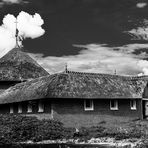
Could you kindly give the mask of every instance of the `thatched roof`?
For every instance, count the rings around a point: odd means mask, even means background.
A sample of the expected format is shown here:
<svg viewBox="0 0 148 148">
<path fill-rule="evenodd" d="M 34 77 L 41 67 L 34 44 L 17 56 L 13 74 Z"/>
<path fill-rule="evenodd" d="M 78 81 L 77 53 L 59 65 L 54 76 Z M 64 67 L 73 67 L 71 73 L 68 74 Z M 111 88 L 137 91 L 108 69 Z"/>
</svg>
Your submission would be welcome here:
<svg viewBox="0 0 148 148">
<path fill-rule="evenodd" d="M 129 77 L 113 75 L 103 74 L 99 74 L 79 73 L 67 71 L 66 73 L 61 73 L 55 74 L 48 76 L 46 76 L 29 81 L 18 84 L 8 89 L 1 93 L 0 98 L 0 104 L 19 102 L 29 100 L 33 100 L 45 98 L 70 98 L 68 99 L 77 98 L 81 99 L 86 98 L 102 99 L 109 98 L 125 98 L 123 99 L 132 98 L 142 98 L 143 93 L 144 89 L 147 85 L 147 80 L 146 80 L 141 77 Z"/>
<path fill-rule="evenodd" d="M 49 73 L 45 70 L 35 61 L 26 53 L 20 50 L 22 49 L 18 48 L 14 48 L 5 55 L 0 59 L 0 81 L 21 81 L 29 79 L 37 78 L 43 76 L 49 75 Z"/>
</svg>

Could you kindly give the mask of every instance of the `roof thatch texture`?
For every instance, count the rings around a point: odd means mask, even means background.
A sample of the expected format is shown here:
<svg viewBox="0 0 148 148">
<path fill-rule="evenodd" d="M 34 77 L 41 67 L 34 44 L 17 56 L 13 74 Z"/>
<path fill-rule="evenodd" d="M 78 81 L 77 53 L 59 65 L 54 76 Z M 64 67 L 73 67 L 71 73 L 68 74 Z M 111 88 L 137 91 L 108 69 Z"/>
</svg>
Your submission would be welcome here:
<svg viewBox="0 0 148 148">
<path fill-rule="evenodd" d="M 19 48 L 14 48 L 5 55 L 0 59 L 0 81 L 21 81 L 29 79 L 37 78 L 43 76 L 49 75 L 49 73 L 45 70 L 35 61 L 26 53 L 21 51 L 21 49 Z"/>
<path fill-rule="evenodd" d="M 48 76 L 46 76 L 29 81 L 18 84 L 8 89 L 1 93 L 0 98 L 0 104 L 10 103 L 23 101 L 40 99 L 45 98 L 95 98 L 93 99 L 102 98 L 126 98 L 124 99 L 131 98 L 142 98 L 143 93 L 145 88 L 147 84 L 147 80 L 143 79 L 140 77 L 127 77 L 114 75 L 100 74 L 79 73 L 73 72 L 69 72 L 69 71 L 66 73 L 61 73 Z"/>
</svg>

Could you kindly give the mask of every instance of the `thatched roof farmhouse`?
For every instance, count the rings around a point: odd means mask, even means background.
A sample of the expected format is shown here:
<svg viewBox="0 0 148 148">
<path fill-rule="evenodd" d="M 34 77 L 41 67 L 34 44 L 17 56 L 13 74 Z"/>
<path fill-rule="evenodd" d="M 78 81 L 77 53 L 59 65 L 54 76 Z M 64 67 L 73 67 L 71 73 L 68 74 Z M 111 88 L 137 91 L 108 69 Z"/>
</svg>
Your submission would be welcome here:
<svg viewBox="0 0 148 148">
<path fill-rule="evenodd" d="M 53 118 L 61 121 L 67 126 L 90 126 L 95 125 L 100 122 L 108 120 L 111 121 L 121 120 L 124 121 L 147 118 L 148 113 L 147 110 L 147 98 L 148 96 L 147 77 L 127 76 L 121 76 L 117 75 L 88 73 L 75 72 L 66 70 L 64 72 L 51 75 L 44 76 L 23 82 L 11 87 L 0 94 L 0 113 L 7 113 L 22 114 L 36 116 L 41 119 L 44 118 Z"/>
</svg>

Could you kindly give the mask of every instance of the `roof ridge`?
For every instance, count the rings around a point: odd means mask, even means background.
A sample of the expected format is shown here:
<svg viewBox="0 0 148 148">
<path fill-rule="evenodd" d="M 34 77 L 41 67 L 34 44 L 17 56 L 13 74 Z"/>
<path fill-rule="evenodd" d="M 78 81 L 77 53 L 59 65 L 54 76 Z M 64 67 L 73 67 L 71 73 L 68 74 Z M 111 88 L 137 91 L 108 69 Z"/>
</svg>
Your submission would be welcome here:
<svg viewBox="0 0 148 148">
<path fill-rule="evenodd" d="M 99 76 L 113 78 L 118 78 L 116 77 L 122 78 L 134 80 L 137 79 L 141 79 L 147 77 L 148 77 L 148 76 L 127 76 L 114 74 L 110 74 L 100 73 L 96 73 L 82 72 L 72 71 L 68 70 L 63 72 L 66 74 L 77 74 L 81 75 L 94 76 Z"/>
</svg>

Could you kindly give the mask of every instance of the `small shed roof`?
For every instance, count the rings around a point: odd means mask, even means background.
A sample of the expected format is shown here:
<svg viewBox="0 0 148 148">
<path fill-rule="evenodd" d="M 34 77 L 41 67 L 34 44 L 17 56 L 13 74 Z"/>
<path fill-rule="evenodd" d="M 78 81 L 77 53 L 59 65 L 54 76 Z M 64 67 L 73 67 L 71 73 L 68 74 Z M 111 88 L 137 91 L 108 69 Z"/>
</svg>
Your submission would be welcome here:
<svg viewBox="0 0 148 148">
<path fill-rule="evenodd" d="M 11 103 L 16 102 L 20 102 L 29 100 L 33 100 L 45 98 L 65 98 L 74 99 L 72 98 L 85 99 L 89 98 L 96 99 L 107 99 L 111 98 L 124 99 L 137 99 L 142 98 L 144 90 L 147 85 L 147 80 L 143 77 L 139 77 L 123 76 L 104 74 L 82 73 L 68 71 L 65 73 L 60 73 L 42 77 L 29 81 L 18 84 L 12 87 L 11 87 L 0 94 L 0 104 Z"/>
<path fill-rule="evenodd" d="M 24 80 L 37 78 L 43 76 L 49 75 L 49 73 L 44 69 L 34 60 L 26 53 L 20 50 L 23 50 L 19 48 L 14 48 L 6 54 L 1 58 L 0 59 L 0 81 L 24 81 Z"/>
</svg>

